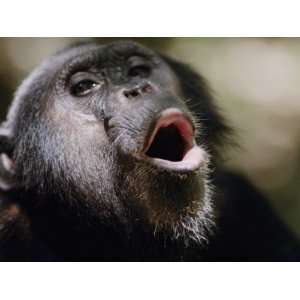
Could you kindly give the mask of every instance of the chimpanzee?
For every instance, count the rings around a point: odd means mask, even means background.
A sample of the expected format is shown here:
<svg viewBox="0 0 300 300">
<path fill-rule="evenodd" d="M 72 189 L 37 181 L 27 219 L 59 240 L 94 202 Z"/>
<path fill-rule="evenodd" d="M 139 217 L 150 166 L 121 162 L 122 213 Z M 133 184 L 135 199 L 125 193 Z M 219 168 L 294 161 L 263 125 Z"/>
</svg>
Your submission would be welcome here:
<svg viewBox="0 0 300 300">
<path fill-rule="evenodd" d="M 232 131 L 217 108 L 209 88 L 204 79 L 188 66 L 133 42 L 120 41 L 103 45 L 88 43 L 72 46 L 57 53 L 35 69 L 21 85 L 17 91 L 6 120 L 0 128 L 0 260 L 5 261 L 273 261 L 300 260 L 299 240 L 292 235 L 269 205 L 267 200 L 244 178 L 222 167 L 222 155 Z"/>
</svg>

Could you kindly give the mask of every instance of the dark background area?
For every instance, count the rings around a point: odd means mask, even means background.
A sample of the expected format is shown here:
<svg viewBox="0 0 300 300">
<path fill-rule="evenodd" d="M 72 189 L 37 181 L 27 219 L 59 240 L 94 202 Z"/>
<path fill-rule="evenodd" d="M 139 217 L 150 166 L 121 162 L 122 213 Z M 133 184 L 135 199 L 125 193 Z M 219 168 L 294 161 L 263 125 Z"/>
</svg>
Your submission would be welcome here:
<svg viewBox="0 0 300 300">
<path fill-rule="evenodd" d="M 271 203 L 281 216 L 300 237 L 300 88 L 300 39 L 295 38 L 135 38 L 135 40 L 180 60 L 187 62 L 208 79 L 213 90 L 219 106 L 236 130 L 236 140 L 239 144 L 240 148 L 229 148 L 225 150 L 227 159 L 226 164 L 244 174 L 269 197 Z M 8 106 L 12 99 L 14 91 L 26 75 L 45 58 L 71 43 L 90 40 L 85 38 L 0 38 L 0 120 L 4 120 Z M 118 38 L 98 38 L 93 40 L 105 43 Z"/>
</svg>

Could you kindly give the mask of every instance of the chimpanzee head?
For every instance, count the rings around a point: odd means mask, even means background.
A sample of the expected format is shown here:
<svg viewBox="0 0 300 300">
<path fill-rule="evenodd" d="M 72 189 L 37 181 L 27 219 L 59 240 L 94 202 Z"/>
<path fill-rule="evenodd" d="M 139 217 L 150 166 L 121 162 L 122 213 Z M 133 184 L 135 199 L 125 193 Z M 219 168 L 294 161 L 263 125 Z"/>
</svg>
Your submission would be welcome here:
<svg viewBox="0 0 300 300">
<path fill-rule="evenodd" d="M 213 222 L 210 181 L 210 170 L 216 161 L 226 128 L 216 109 L 209 91 L 203 79 L 185 65 L 163 56 L 133 42 L 116 42 L 108 45 L 86 44 L 64 49 L 49 59 L 35 70 L 22 84 L 17 92 L 7 119 L 0 132 L 0 182 L 2 189 L 19 191 L 24 194 L 31 192 L 35 204 L 41 206 L 50 201 L 66 207 L 79 217 L 84 215 L 88 223 L 89 218 L 113 226 L 118 223 L 131 227 L 139 227 L 158 235 L 187 242 L 205 240 Z"/>
</svg>

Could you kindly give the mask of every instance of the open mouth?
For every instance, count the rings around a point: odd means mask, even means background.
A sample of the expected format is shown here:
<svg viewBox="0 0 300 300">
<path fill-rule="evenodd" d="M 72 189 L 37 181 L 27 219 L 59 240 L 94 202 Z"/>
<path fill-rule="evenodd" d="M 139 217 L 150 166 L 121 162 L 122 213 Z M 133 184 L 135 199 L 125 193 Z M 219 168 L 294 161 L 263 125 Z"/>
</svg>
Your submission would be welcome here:
<svg viewBox="0 0 300 300">
<path fill-rule="evenodd" d="M 163 111 L 156 122 L 154 129 L 146 141 L 146 143 L 143 154 L 153 162 L 156 165 L 164 168 L 181 171 L 192 171 L 198 169 L 204 160 L 205 152 L 195 144 L 195 130 L 192 121 L 178 109 L 171 108 Z"/>
</svg>

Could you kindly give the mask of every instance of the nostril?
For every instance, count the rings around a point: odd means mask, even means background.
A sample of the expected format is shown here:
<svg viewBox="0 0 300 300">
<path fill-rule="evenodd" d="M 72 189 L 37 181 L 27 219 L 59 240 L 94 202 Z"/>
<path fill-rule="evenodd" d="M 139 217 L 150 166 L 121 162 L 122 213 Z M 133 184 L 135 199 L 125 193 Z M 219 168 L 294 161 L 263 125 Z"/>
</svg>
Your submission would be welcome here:
<svg viewBox="0 0 300 300">
<path fill-rule="evenodd" d="M 134 98 L 140 95 L 140 93 L 139 89 L 135 89 L 128 91 L 124 91 L 124 93 L 125 97 L 130 98 Z"/>
<path fill-rule="evenodd" d="M 153 89 L 151 85 L 147 83 L 148 84 L 145 84 L 142 88 L 142 92 L 146 94 L 148 94 L 152 93 Z"/>
<path fill-rule="evenodd" d="M 153 92 L 153 89 L 151 85 L 147 83 L 142 86 L 143 87 L 138 87 L 131 90 L 127 90 L 123 92 L 126 98 L 135 98 L 144 94 L 149 94 Z"/>
</svg>

